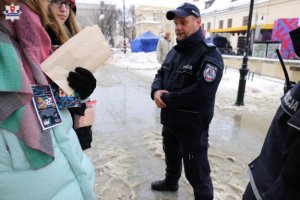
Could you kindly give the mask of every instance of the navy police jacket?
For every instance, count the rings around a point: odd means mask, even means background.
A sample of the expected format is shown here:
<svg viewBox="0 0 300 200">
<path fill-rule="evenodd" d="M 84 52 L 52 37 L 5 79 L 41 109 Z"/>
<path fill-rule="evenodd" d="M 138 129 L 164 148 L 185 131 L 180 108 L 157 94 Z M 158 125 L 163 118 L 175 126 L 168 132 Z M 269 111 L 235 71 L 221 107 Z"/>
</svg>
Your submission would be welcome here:
<svg viewBox="0 0 300 200">
<path fill-rule="evenodd" d="M 299 107 L 300 97 L 300 82 L 299 82 L 281 98 L 281 105 L 273 119 L 273 120 L 266 137 L 260 155 L 253 161 L 249 165 L 250 171 L 250 178 L 251 186 L 257 200 L 295 200 L 300 199 L 300 190 L 290 187 L 288 183 L 297 174 L 300 169 L 300 154 L 291 160 L 288 158 L 294 150 L 300 152 L 300 111 Z M 294 167 L 296 173 L 290 172 L 289 177 L 285 177 L 284 170 L 286 166 L 291 168 L 292 170 Z M 297 180 L 299 184 L 300 180 Z M 289 160 L 292 162 L 288 163 Z M 291 166 L 287 166 L 287 164 Z"/>
<path fill-rule="evenodd" d="M 207 128 L 213 116 L 214 110 L 215 95 L 223 73 L 223 65 L 224 67 L 222 56 L 215 46 L 206 44 L 203 40 L 203 38 L 201 27 L 197 32 L 187 38 L 183 41 L 178 41 L 178 43 L 168 54 L 162 66 L 158 71 L 152 85 L 151 97 L 154 98 L 154 92 L 158 90 L 168 90 L 169 92 L 161 96 L 162 100 L 166 103 L 167 107 L 161 110 L 161 123 L 166 126 L 172 127 L 177 126 L 192 128 L 207 127 Z"/>
</svg>

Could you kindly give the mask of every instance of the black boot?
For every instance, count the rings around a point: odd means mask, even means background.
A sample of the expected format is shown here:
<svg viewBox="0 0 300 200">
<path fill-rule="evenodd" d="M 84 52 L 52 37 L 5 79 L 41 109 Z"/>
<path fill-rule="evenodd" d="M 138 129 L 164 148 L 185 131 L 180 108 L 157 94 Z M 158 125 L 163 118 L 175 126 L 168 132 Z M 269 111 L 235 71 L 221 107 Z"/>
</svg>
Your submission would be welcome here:
<svg viewBox="0 0 300 200">
<path fill-rule="evenodd" d="M 165 178 L 164 180 L 152 182 L 151 186 L 152 190 L 159 191 L 173 191 L 173 192 L 178 190 L 179 186 L 178 183 L 174 183 L 166 180 Z"/>
</svg>

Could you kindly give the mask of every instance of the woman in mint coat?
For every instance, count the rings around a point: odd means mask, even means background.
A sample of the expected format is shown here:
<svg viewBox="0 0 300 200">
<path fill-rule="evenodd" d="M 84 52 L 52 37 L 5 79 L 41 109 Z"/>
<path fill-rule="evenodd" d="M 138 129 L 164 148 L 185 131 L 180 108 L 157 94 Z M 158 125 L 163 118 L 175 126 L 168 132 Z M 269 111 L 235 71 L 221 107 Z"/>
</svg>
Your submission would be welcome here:
<svg viewBox="0 0 300 200">
<path fill-rule="evenodd" d="M 84 154 L 82 151 L 76 135 L 72 127 L 72 120 L 68 109 L 60 109 L 60 115 L 63 123 L 47 130 L 43 130 L 40 124 L 32 102 L 33 92 L 31 84 L 44 85 L 48 84 L 48 80 L 41 71 L 40 65 L 50 54 L 50 39 L 44 29 L 48 22 L 47 14 L 48 4 L 48 0 L 22 0 L 13 7 L 10 11 L 21 11 L 21 15 L 16 19 L 11 22 L 9 16 L 3 16 L 2 12 L 5 8 L 4 5 L 0 5 L 0 122 L 0 199 L 9 200 L 96 200 L 96 196 L 94 190 L 95 175 L 93 165 Z M 7 1 L 7 5 L 14 6 Z"/>
</svg>

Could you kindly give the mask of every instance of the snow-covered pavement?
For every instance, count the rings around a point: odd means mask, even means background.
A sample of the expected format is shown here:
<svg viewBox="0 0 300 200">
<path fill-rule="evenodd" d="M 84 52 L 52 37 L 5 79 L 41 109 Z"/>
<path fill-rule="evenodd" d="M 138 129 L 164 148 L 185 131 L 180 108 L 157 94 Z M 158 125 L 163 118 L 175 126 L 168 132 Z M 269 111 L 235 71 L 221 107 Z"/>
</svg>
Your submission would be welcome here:
<svg viewBox="0 0 300 200">
<path fill-rule="evenodd" d="M 93 97 L 98 100 L 96 122 L 93 128 L 94 135 L 93 148 L 87 152 L 92 159 L 97 172 L 96 189 L 99 199 L 103 200 L 128 199 L 165 200 L 170 199 L 184 200 L 193 199 L 192 190 L 184 176 L 181 178 L 179 191 L 175 194 L 169 193 L 159 193 L 151 191 L 150 186 L 151 182 L 163 176 L 164 172 L 164 155 L 162 150 L 159 117 L 159 111 L 150 98 L 149 94 L 151 83 L 159 65 L 156 61 L 156 53 L 135 53 L 131 54 L 115 54 L 113 58 L 106 66 L 95 73 L 98 81 L 98 86 Z M 258 155 L 270 122 L 279 104 L 279 99 L 283 92 L 283 81 L 276 79 L 254 75 L 253 81 L 248 80 L 244 99 L 245 105 L 238 107 L 234 105 L 236 99 L 239 77 L 239 71 L 227 67 L 217 93 L 215 115 L 210 128 L 210 141 L 209 158 L 211 166 L 216 200 L 240 200 L 248 180 L 247 171 L 247 164 Z"/>
</svg>

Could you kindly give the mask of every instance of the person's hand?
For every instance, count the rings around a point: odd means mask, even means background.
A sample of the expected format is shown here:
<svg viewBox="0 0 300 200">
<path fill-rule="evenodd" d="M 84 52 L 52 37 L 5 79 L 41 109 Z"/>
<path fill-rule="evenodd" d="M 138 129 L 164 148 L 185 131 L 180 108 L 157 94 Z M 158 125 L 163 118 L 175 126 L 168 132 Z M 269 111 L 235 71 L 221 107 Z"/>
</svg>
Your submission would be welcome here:
<svg viewBox="0 0 300 200">
<path fill-rule="evenodd" d="M 169 92 L 166 90 L 158 90 L 156 91 L 155 91 L 154 95 L 154 99 L 156 104 L 158 108 L 165 108 L 167 105 L 162 101 L 161 96 L 162 94 L 167 93 Z"/>
<path fill-rule="evenodd" d="M 283 165 L 282 172 L 282 176 L 283 180 L 287 187 L 292 189 L 299 190 L 300 186 L 300 139 L 298 139 L 291 149 Z"/>
<path fill-rule="evenodd" d="M 75 92 L 78 92 L 82 100 L 83 99 L 84 99 L 91 95 L 94 90 L 96 87 L 96 80 L 92 73 L 88 70 L 81 67 L 77 67 L 76 69 L 75 67 L 75 72 L 70 72 L 68 77 L 67 79 L 69 82 L 69 86 L 75 90 Z"/>
</svg>

